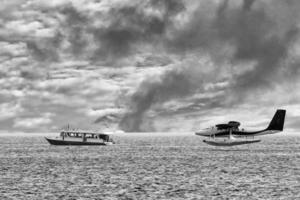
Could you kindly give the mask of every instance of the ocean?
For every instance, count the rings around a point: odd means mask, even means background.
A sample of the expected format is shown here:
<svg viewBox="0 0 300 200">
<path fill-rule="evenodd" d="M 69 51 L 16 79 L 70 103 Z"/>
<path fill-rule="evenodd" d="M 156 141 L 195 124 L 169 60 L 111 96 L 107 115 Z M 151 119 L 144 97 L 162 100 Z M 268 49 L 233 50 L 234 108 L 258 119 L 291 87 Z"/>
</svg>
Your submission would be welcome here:
<svg viewBox="0 0 300 200">
<path fill-rule="evenodd" d="M 300 137 L 294 136 L 270 136 L 262 137 L 262 142 L 254 144 L 232 147 L 212 147 L 202 142 L 203 138 L 192 135 L 173 135 L 161 136 L 155 133 L 146 135 L 137 134 L 113 137 L 118 144 L 110 146 L 50 146 L 42 136 L 0 136 L 0 200 L 43 199 L 96 199 L 244 199 L 300 199 Z"/>
</svg>

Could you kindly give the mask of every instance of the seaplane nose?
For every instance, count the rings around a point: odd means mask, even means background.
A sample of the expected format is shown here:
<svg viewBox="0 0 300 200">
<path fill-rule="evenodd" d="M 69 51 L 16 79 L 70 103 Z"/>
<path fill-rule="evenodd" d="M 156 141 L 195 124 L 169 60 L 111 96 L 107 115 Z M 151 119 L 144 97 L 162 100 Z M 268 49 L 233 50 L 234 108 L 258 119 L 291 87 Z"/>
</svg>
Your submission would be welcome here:
<svg viewBox="0 0 300 200">
<path fill-rule="evenodd" d="M 206 131 L 202 130 L 198 131 L 194 134 L 196 135 L 205 136 L 207 135 Z"/>
</svg>

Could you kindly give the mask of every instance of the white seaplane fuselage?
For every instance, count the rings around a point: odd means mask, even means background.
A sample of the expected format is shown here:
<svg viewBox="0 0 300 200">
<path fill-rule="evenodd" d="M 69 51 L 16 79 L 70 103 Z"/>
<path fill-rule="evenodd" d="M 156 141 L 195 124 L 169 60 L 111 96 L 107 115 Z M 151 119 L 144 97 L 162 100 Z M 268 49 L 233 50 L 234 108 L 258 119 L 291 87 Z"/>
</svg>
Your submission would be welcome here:
<svg viewBox="0 0 300 200">
<path fill-rule="evenodd" d="M 281 131 L 275 130 L 267 130 L 265 129 L 261 130 L 257 130 L 241 128 L 242 129 L 236 129 L 232 130 L 231 135 L 234 137 L 251 137 L 265 135 L 270 134 L 274 134 L 279 132 Z M 222 129 L 220 130 L 216 127 L 210 127 L 212 128 L 208 128 L 197 131 L 195 134 L 200 136 L 209 137 L 219 137 L 228 138 L 230 134 L 230 130 Z"/>
</svg>

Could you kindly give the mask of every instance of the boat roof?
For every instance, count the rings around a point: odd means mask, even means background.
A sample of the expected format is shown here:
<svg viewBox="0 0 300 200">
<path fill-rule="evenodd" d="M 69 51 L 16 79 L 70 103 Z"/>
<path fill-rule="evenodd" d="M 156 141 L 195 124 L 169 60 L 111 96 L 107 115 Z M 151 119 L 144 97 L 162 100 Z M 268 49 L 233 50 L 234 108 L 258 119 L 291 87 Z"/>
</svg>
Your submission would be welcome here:
<svg viewBox="0 0 300 200">
<path fill-rule="evenodd" d="M 94 131 L 88 130 L 63 130 L 60 132 L 69 133 L 75 133 L 84 134 L 88 134 L 103 135 L 110 135 L 113 133 L 107 133 Z"/>
</svg>

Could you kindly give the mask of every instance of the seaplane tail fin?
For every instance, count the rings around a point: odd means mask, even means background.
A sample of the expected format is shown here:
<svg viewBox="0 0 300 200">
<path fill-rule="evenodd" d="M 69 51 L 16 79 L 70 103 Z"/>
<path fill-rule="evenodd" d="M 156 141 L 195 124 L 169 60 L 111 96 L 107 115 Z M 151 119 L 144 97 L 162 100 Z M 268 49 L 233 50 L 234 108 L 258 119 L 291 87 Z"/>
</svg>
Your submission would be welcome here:
<svg viewBox="0 0 300 200">
<path fill-rule="evenodd" d="M 267 129 L 268 130 L 273 130 L 282 131 L 284 126 L 285 117 L 286 113 L 286 110 L 284 110 L 278 109 L 272 119 Z"/>
</svg>

